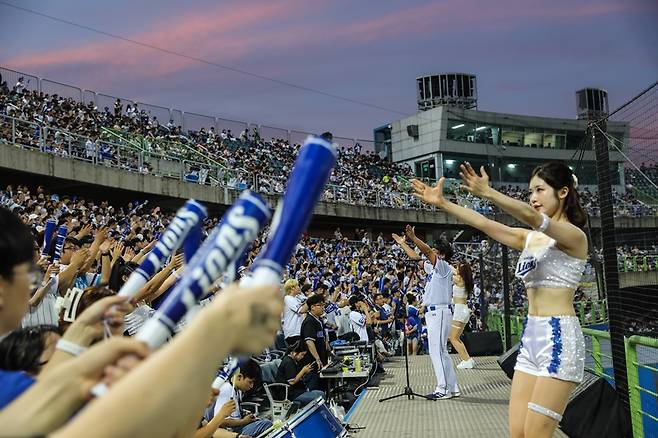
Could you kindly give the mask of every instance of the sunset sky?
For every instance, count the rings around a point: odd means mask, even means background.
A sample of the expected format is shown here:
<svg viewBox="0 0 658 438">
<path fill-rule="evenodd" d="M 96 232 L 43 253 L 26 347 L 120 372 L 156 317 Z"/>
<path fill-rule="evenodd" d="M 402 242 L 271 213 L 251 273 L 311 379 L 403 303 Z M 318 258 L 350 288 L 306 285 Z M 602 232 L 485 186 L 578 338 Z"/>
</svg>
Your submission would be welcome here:
<svg viewBox="0 0 658 438">
<path fill-rule="evenodd" d="M 326 1 L 135 1 L 115 0 L 111 2 L 14 0 L 0 3 L 0 65 L 99 92 L 193 112 L 312 132 L 330 130 L 341 136 L 371 139 L 373 128 L 416 112 L 415 76 L 431 72 L 469 72 L 478 75 L 479 109 L 512 113 L 575 118 L 575 90 L 587 86 L 603 87 L 609 92 L 611 110 L 658 79 L 658 3 L 654 0 L 578 0 L 348 1 L 344 0 Z M 206 61 L 296 85 L 297 88 L 135 44 L 7 6 L 7 2 L 62 19 Z M 326 93 L 377 106 L 381 109 L 320 94 Z"/>
</svg>

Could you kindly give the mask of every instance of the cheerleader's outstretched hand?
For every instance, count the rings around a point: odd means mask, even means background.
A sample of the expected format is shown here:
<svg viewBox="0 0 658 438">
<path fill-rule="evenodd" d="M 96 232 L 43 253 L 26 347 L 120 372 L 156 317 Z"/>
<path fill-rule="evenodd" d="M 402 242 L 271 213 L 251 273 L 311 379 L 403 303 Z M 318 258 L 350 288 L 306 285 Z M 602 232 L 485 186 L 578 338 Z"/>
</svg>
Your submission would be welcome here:
<svg viewBox="0 0 658 438">
<path fill-rule="evenodd" d="M 429 204 L 432 204 L 438 207 L 442 207 L 447 202 L 443 195 L 443 191 L 445 180 L 442 176 L 434 187 L 426 184 L 419 180 L 415 179 L 412 180 L 412 184 L 414 192 L 414 196 Z"/>
<path fill-rule="evenodd" d="M 460 165 L 460 176 L 462 179 L 462 183 L 459 187 L 480 198 L 485 198 L 490 190 L 489 182 L 489 178 L 485 170 L 484 166 L 481 166 L 479 174 L 474 170 L 470 163 L 467 162 Z"/>
</svg>

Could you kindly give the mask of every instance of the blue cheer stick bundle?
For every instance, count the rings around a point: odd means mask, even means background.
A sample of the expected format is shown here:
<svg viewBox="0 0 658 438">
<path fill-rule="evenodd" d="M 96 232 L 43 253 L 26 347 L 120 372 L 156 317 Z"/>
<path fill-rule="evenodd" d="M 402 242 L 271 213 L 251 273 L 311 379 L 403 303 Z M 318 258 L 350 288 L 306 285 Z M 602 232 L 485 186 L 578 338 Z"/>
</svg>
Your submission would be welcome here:
<svg viewBox="0 0 658 438">
<path fill-rule="evenodd" d="M 176 284 L 173 290 L 156 312 L 137 332 L 136 338 L 143 341 L 152 351 L 162 346 L 173 333 L 177 323 L 192 309 L 230 265 L 235 262 L 271 218 L 271 208 L 260 196 L 245 190 L 235 202 L 191 259 L 182 277 Z M 102 396 L 108 388 L 102 383 L 94 386 L 91 392 L 96 396 Z M 178 235 L 178 244 L 182 243 L 185 237 Z M 160 240 L 166 239 L 166 230 Z M 186 232 L 193 228 L 193 223 Z"/>
<path fill-rule="evenodd" d="M 137 269 L 131 274 L 118 293 L 118 295 L 132 298 L 148 281 L 154 274 L 160 270 L 165 260 L 171 256 L 181 245 L 191 230 L 200 225 L 207 216 L 207 212 L 206 208 L 194 200 L 190 199 L 177 212 L 173 220 L 159 238 L 154 248 L 145 258 Z M 197 249 L 200 242 L 200 240 L 190 239 L 191 243 L 196 241 Z"/>
<path fill-rule="evenodd" d="M 239 258 L 246 248 L 257 236 L 260 231 L 271 218 L 271 209 L 261 197 L 245 190 L 227 212 L 190 261 L 182 277 L 151 319 L 146 322 L 135 336 L 144 342 L 152 349 L 160 347 L 173 333 L 176 325 L 197 303 L 206 293 L 217 279 Z"/>
</svg>

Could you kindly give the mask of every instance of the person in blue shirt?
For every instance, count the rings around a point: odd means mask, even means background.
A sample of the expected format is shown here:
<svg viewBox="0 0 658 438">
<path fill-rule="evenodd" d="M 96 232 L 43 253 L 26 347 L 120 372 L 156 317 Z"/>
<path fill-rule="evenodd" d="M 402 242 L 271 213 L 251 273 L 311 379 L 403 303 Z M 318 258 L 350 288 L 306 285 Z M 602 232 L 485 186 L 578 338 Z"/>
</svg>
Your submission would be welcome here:
<svg viewBox="0 0 658 438">
<path fill-rule="evenodd" d="M 23 316 L 27 313 L 31 291 L 40 283 L 38 268 L 32 262 L 34 253 L 33 244 L 34 240 L 28 227 L 23 224 L 17 215 L 4 208 L 0 208 L 0 273 L 0 341 L 7 337 L 12 331 L 20 327 Z M 0 375 L 0 410 L 34 383 L 34 378 L 21 371 L 13 371 L 1 370 Z"/>
<path fill-rule="evenodd" d="M 25 391 L 35 382 L 35 378 L 53 354 L 55 350 L 55 344 L 59 340 L 61 333 L 58 327 L 42 325 L 16 330 L 5 337 L 0 344 L 0 380 L 3 389 L 0 393 L 0 410 Z"/>
<path fill-rule="evenodd" d="M 407 350 L 409 355 L 416 355 L 422 327 L 419 314 L 419 310 L 415 307 L 416 301 L 416 296 L 410 293 L 406 295 L 407 303 L 407 316 L 405 326 L 405 330 L 407 338 Z"/>
</svg>

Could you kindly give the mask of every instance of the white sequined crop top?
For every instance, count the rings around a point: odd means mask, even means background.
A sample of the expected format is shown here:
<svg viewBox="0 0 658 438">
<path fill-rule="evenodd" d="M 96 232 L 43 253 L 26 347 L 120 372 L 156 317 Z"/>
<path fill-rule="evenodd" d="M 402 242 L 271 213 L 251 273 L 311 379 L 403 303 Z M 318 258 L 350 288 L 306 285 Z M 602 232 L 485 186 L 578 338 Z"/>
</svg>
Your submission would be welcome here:
<svg viewBox="0 0 658 438">
<path fill-rule="evenodd" d="M 466 293 L 465 288 L 458 286 L 455 283 L 453 286 L 453 297 L 462 298 L 467 298 L 467 294 Z"/>
<path fill-rule="evenodd" d="M 524 249 L 518 261 L 515 273 L 515 277 L 521 279 L 527 288 L 565 288 L 576 289 L 580 281 L 586 262 L 586 260 L 578 259 L 567 254 L 555 246 L 556 241 L 551 238 L 548 245 L 533 251 L 528 248 L 528 244 L 535 231 L 529 232 L 526 240 Z"/>
</svg>

